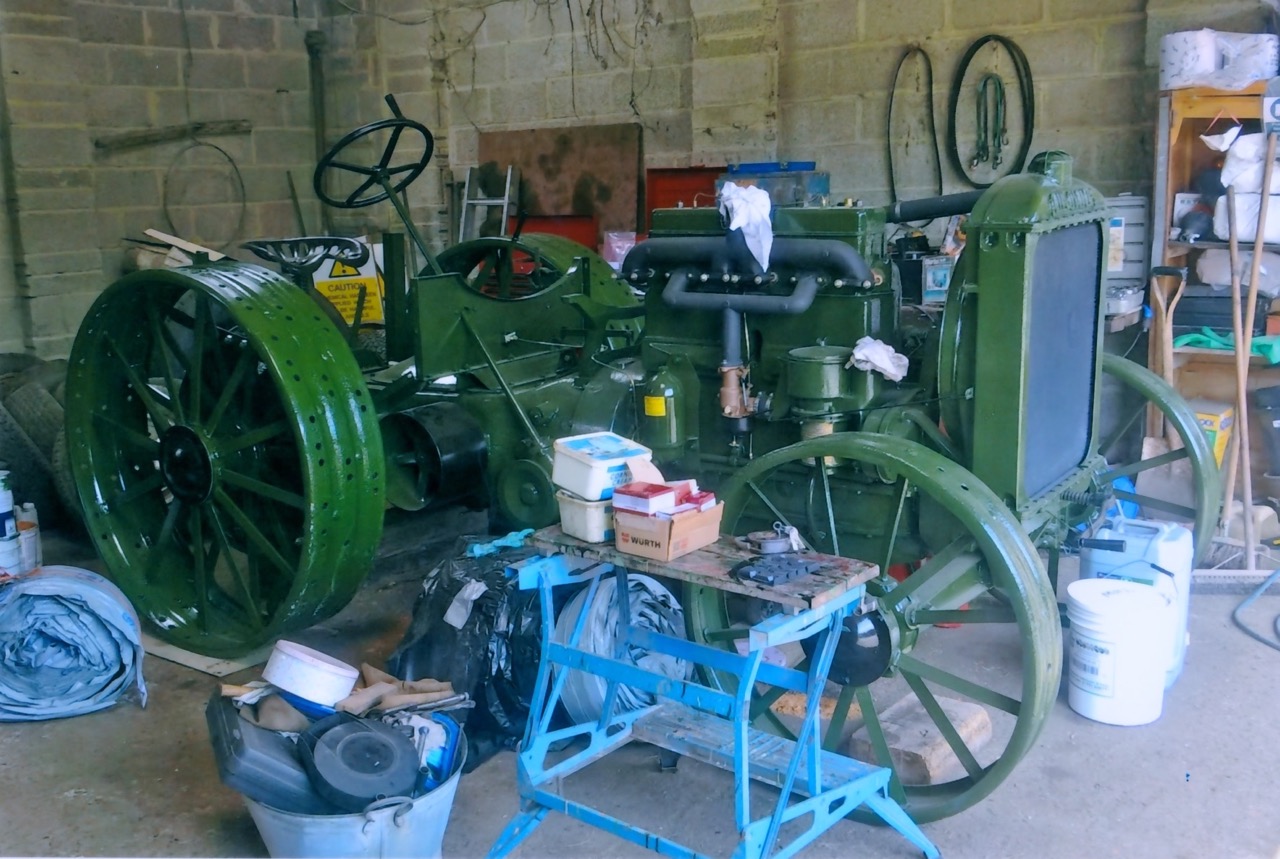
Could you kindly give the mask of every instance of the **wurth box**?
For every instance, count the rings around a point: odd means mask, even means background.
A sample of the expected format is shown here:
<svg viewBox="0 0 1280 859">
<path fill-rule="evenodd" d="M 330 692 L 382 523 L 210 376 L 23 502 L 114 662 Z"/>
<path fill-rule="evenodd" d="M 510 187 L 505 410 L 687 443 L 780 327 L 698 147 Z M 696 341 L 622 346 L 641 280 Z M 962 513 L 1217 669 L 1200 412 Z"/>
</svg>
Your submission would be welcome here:
<svg viewBox="0 0 1280 859">
<path fill-rule="evenodd" d="M 668 561 L 714 543 L 718 539 L 723 507 L 721 502 L 707 510 L 691 510 L 663 518 L 628 512 L 615 508 L 615 547 L 622 552 L 661 561 Z"/>
</svg>

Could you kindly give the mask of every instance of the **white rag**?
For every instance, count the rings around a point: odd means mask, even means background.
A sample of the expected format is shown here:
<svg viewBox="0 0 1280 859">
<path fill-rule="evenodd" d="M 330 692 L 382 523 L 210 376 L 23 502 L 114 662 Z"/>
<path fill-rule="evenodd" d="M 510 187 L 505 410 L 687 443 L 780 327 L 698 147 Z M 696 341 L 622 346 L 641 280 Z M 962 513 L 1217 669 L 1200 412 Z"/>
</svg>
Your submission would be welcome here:
<svg viewBox="0 0 1280 859">
<path fill-rule="evenodd" d="M 720 190 L 721 210 L 729 217 L 729 230 L 741 229 L 749 250 L 762 269 L 767 271 L 773 239 L 772 226 L 770 218 L 771 198 L 767 192 L 757 186 L 739 186 L 732 182 L 725 182 Z"/>
<path fill-rule="evenodd" d="M 869 336 L 863 336 L 855 345 L 852 356 L 845 366 L 863 370 L 875 370 L 891 381 L 897 382 L 904 378 L 909 367 L 909 358 L 898 353 L 888 344 Z"/>
</svg>

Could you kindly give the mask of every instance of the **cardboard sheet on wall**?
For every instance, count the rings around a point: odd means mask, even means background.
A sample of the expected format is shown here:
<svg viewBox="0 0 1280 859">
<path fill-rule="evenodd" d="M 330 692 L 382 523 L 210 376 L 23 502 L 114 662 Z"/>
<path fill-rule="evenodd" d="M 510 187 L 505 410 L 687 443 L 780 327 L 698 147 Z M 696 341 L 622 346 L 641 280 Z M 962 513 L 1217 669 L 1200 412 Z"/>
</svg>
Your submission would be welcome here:
<svg viewBox="0 0 1280 859">
<path fill-rule="evenodd" d="M 639 222 L 640 184 L 643 158 L 641 125 L 629 123 L 565 128 L 538 129 L 481 133 L 479 139 L 479 158 L 481 165 L 491 162 L 498 171 L 504 174 L 507 166 L 514 165 L 521 169 L 521 201 L 530 216 L 595 216 L 601 231 L 635 231 Z"/>
</svg>

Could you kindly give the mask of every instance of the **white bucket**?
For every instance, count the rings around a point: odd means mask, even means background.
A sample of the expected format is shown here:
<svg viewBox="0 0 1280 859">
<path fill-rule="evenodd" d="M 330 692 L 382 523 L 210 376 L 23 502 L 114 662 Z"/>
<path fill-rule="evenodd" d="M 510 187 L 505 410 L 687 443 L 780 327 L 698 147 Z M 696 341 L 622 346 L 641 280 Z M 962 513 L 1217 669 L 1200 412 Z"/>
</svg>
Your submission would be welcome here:
<svg viewBox="0 0 1280 859">
<path fill-rule="evenodd" d="M 330 707 L 350 695 L 359 676 L 358 669 L 324 653 L 288 640 L 276 641 L 263 672 L 263 678 L 275 686 L 316 704 Z"/>
<path fill-rule="evenodd" d="M 1171 592 L 1135 582 L 1096 578 L 1078 580 L 1067 587 L 1067 611 L 1071 632 L 1068 641 L 1069 686 L 1067 703 L 1079 714 L 1099 722 L 1127 726 L 1146 724 L 1156 720 L 1162 712 L 1164 685 L 1175 600 Z"/>
<path fill-rule="evenodd" d="M 271 857 L 352 859 L 440 859 L 445 831 L 466 756 L 466 736 L 460 732 L 454 772 L 442 785 L 416 798 L 392 797 L 375 801 L 362 813 L 331 815 L 307 815 L 278 810 L 244 797 L 245 802 Z"/>
<path fill-rule="evenodd" d="M 1170 688 L 1179 676 L 1184 663 L 1185 656 L 1194 546 L 1191 530 L 1175 523 L 1155 520 L 1128 519 L 1118 521 L 1098 530 L 1094 538 L 1125 541 L 1124 552 L 1087 548 L 1081 551 L 1080 578 L 1106 578 L 1127 580 L 1172 589 L 1176 596 L 1176 608 L 1170 638 L 1171 642 L 1170 655 L 1165 678 L 1165 687 Z"/>
</svg>

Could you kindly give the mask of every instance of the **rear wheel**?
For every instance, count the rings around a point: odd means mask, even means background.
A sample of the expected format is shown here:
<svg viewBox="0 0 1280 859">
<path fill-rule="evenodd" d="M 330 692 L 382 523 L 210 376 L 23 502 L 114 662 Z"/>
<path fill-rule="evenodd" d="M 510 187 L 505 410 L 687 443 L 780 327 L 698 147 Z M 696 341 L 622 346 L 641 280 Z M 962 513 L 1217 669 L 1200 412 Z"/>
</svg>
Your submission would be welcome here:
<svg viewBox="0 0 1280 859">
<path fill-rule="evenodd" d="M 1061 668 L 1061 631 L 1057 606 L 1038 555 L 1019 523 L 992 492 L 963 467 L 917 444 L 873 434 L 843 433 L 800 442 L 758 458 L 739 471 L 720 491 L 725 503 L 723 532 L 738 535 L 769 528 L 775 521 L 796 527 L 810 549 L 905 569 L 902 582 L 883 574 L 867 586 L 876 608 L 846 622 L 823 704 L 824 746 L 849 751 L 859 741 L 865 758 L 894 770 L 890 792 L 919 823 L 958 813 L 992 792 L 1032 747 L 1057 697 Z M 778 607 L 692 586 L 686 594 L 685 610 L 692 639 L 732 649 L 746 637 L 746 627 Z M 932 726 L 949 761 L 925 778 L 890 754 L 894 729 L 883 716 L 896 703 L 891 719 L 913 708 Z M 758 726 L 788 735 L 797 701 L 762 684 L 757 689 L 754 712 Z M 807 661 L 804 652 L 781 653 L 793 664 Z M 710 679 L 726 686 L 733 679 L 719 675 Z"/>
<path fill-rule="evenodd" d="M 385 476 L 376 415 L 366 385 L 341 335 L 301 290 L 265 269 L 234 263 L 175 271 L 147 271 L 128 276 L 107 289 L 90 310 L 73 347 L 67 383 L 67 428 L 71 469 L 85 515 L 85 524 L 110 574 L 159 636 L 186 649 L 211 655 L 235 655 L 333 614 L 350 599 L 367 571 L 381 535 Z"/>
</svg>

